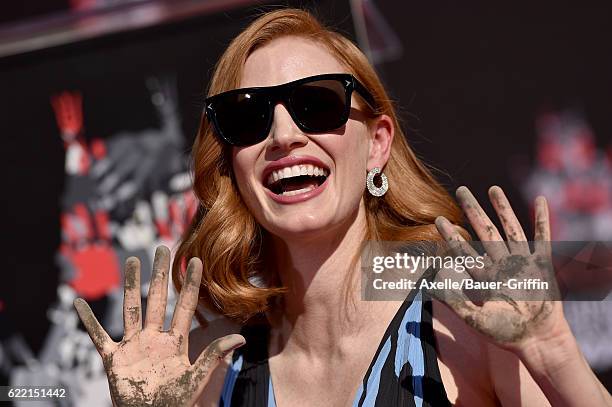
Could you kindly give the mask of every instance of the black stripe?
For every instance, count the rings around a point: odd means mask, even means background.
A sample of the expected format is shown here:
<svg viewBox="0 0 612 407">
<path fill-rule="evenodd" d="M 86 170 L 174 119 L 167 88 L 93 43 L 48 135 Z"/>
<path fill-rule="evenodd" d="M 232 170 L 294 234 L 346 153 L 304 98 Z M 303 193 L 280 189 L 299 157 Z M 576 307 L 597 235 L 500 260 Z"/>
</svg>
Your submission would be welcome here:
<svg viewBox="0 0 612 407">
<path fill-rule="evenodd" d="M 239 350 L 243 357 L 242 369 L 238 374 L 232 394 L 232 407 L 267 407 L 269 384 L 270 376 L 268 366 L 268 362 L 267 345 L 269 328 L 264 324 L 250 326 L 244 326 L 241 330 L 241 334 L 246 338 L 246 344 Z M 234 361 L 238 356 L 240 352 L 234 352 Z"/>
<path fill-rule="evenodd" d="M 379 390 L 376 396 L 375 407 L 403 406 L 410 407 L 415 407 L 413 396 L 412 369 L 410 363 L 405 363 L 400 372 L 399 379 L 395 374 L 395 360 L 398 349 L 398 330 L 396 329 L 391 335 L 391 347 L 390 352 L 381 370 L 381 380 L 379 386 Z"/>
<path fill-rule="evenodd" d="M 423 406 L 447 407 L 453 406 L 448 399 L 445 389 L 442 382 L 437 359 L 436 342 L 435 334 L 433 328 L 433 303 L 428 293 L 424 290 L 421 324 L 421 344 L 425 360 L 425 376 L 423 379 L 423 391 L 424 397 Z"/>
<path fill-rule="evenodd" d="M 268 395 L 270 377 L 267 348 L 268 344 L 269 328 L 267 324 L 244 326 L 241 332 L 248 342 L 234 353 L 232 360 L 236 361 L 239 355 L 243 355 L 243 366 L 237 377 L 231 397 L 233 407 L 267 407 L 269 394 Z M 400 378 L 395 377 L 395 355 L 397 351 L 398 331 L 400 324 L 418 292 L 415 288 L 405 299 L 387 328 L 379 344 L 376 352 L 363 379 L 363 390 L 357 406 L 363 406 L 367 393 L 367 382 L 372 372 L 374 365 L 382 350 L 387 339 L 390 338 L 391 346 L 389 354 L 382 367 L 379 391 L 376 396 L 375 407 L 389 407 L 400 406 L 415 407 L 412 371 L 410 363 L 405 363 L 400 372 Z M 435 338 L 432 323 L 432 303 L 427 293 L 423 290 L 420 330 L 420 338 L 425 359 L 425 376 L 423 380 L 423 406 L 451 406 L 442 383 L 437 360 Z M 417 288 L 423 278 L 428 279 L 436 272 L 430 267 L 417 282 Z"/>
<path fill-rule="evenodd" d="M 419 290 L 417 289 L 413 289 L 406 298 L 388 326 L 380 342 L 374 357 L 363 379 L 362 384 L 363 391 L 357 406 L 362 407 L 367 395 L 367 382 L 373 369 L 375 363 L 378 358 L 387 339 L 391 334 L 393 332 L 397 333 L 400 324 L 407 310 L 412 303 Z M 429 279 L 435 271 L 431 266 L 423 274 L 416 283 L 416 287 L 419 287 L 421 279 Z M 383 377 L 381 374 L 381 383 L 386 380 L 389 380 L 389 377 Z M 395 341 L 392 341 L 392 345 L 396 345 L 397 337 Z M 394 370 L 392 377 L 395 378 Z"/>
</svg>

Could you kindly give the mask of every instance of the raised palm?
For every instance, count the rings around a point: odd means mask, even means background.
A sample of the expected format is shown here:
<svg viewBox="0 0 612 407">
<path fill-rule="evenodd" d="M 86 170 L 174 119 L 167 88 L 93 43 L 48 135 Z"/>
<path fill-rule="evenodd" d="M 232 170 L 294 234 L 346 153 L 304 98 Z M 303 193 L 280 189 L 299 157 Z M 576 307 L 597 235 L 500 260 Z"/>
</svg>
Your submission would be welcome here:
<svg viewBox="0 0 612 407">
<path fill-rule="evenodd" d="M 439 291 L 433 295 L 448 305 L 471 326 L 486 336 L 493 342 L 509 350 L 518 350 L 533 340 L 546 339 L 561 331 L 565 321 L 553 270 L 551 256 L 549 217 L 545 198 L 539 197 L 535 203 L 535 224 L 534 249 L 533 254 L 522 228 L 501 188 L 493 186 L 489 191 L 489 195 L 502 224 L 507 239 L 507 243 L 468 189 L 461 186 L 457 191 L 457 198 L 486 251 L 484 267 L 468 269 L 468 278 L 481 282 L 497 282 L 501 284 L 493 289 L 480 290 L 471 296 L 462 289 Z M 455 255 L 475 257 L 479 255 L 447 219 L 440 217 L 435 221 L 437 227 Z M 544 285 L 539 285 L 537 291 L 529 288 L 517 289 L 508 284 L 510 280 L 523 281 L 546 282 L 549 288 L 541 289 Z M 446 270 L 435 277 L 458 280 L 456 272 Z"/>
<path fill-rule="evenodd" d="M 187 268 L 184 284 L 179 297 L 169 331 L 163 331 L 164 316 L 166 308 L 170 253 L 166 247 L 160 245 L 156 252 L 153 268 L 153 277 L 149 288 L 148 303 L 144 328 L 142 326 L 140 287 L 140 262 L 135 258 L 130 258 L 126 261 L 125 274 L 125 288 L 123 312 L 125 333 L 121 342 L 115 343 L 104 330 L 85 301 L 79 298 L 74 301 L 77 312 L 102 358 L 108 378 L 112 401 L 115 406 L 190 406 L 194 404 L 208 381 L 211 372 L 225 355 L 246 342 L 241 335 L 229 335 L 212 342 L 192 365 L 188 357 L 188 339 L 191 322 L 197 303 L 203 264 L 197 259 L 191 259 Z"/>
</svg>

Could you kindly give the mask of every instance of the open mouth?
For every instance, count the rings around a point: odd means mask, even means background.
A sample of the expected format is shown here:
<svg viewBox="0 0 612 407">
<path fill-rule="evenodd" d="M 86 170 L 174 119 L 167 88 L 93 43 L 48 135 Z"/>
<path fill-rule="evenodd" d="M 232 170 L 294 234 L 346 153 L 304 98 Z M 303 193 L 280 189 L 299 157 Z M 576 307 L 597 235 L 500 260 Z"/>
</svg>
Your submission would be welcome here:
<svg viewBox="0 0 612 407">
<path fill-rule="evenodd" d="M 317 188 L 324 183 L 329 175 L 329 170 L 312 164 L 300 164 L 279 169 L 271 172 L 264 185 L 275 194 L 281 196 L 291 196 L 309 192 Z"/>
</svg>

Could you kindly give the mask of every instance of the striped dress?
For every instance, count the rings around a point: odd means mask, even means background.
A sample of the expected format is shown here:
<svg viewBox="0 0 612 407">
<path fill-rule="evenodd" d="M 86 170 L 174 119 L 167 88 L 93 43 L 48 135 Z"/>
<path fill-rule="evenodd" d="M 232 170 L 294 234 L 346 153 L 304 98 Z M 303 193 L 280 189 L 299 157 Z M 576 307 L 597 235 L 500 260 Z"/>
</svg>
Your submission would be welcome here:
<svg viewBox="0 0 612 407">
<path fill-rule="evenodd" d="M 440 375 L 437 361 L 432 320 L 432 302 L 425 290 L 413 290 L 399 309 L 386 330 L 373 359 L 354 398 L 353 407 L 434 406 L 450 406 Z M 268 327 L 263 325 L 244 327 L 241 332 L 247 340 L 247 344 L 236 350 L 226 375 L 220 402 L 220 407 L 276 407 L 274 393 L 269 369 L 267 352 L 268 338 Z M 429 270 L 424 274 L 428 275 L 433 270 Z"/>
</svg>

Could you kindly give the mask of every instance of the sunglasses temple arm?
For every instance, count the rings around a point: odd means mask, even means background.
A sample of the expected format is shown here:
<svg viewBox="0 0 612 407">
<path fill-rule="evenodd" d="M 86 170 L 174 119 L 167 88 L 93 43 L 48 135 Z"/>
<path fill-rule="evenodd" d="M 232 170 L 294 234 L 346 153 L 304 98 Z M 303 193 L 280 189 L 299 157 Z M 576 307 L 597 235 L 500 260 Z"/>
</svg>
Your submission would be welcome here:
<svg viewBox="0 0 612 407">
<path fill-rule="evenodd" d="M 377 105 L 372 95 L 358 80 L 354 79 L 354 83 L 355 89 L 362 97 L 370 107 L 372 110 L 376 111 L 378 106 Z"/>
</svg>

